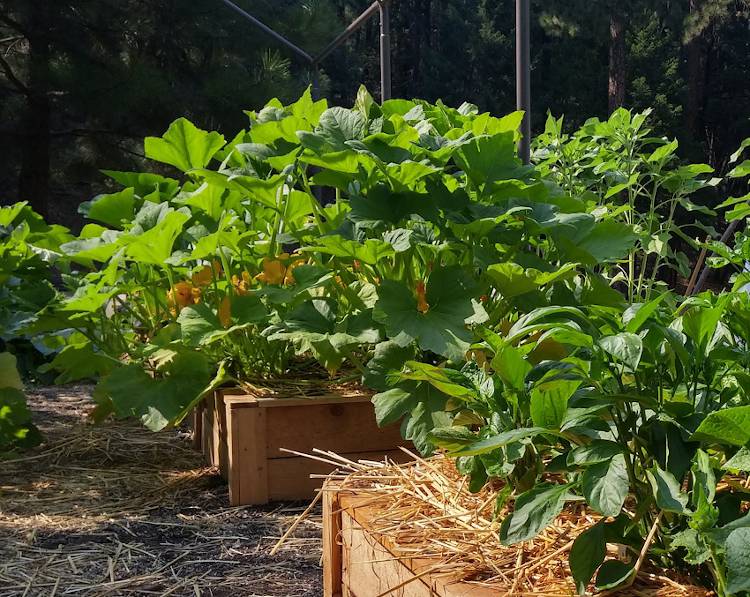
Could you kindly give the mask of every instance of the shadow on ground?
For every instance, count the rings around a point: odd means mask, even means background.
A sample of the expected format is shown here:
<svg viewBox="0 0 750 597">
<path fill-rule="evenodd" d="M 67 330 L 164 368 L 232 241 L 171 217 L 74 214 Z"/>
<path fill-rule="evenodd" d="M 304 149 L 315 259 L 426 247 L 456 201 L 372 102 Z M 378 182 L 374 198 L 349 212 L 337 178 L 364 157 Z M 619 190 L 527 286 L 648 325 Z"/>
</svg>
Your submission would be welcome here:
<svg viewBox="0 0 750 597">
<path fill-rule="evenodd" d="M 317 597 L 322 594 L 319 562 L 321 553 L 319 515 L 306 518 L 274 558 L 268 555 L 272 546 L 307 504 L 281 504 L 261 508 L 228 506 L 226 487 L 213 469 L 205 466 L 200 455 L 192 449 L 187 431 L 177 429 L 154 434 L 133 423 L 116 422 L 96 427 L 85 423 L 85 414 L 91 407 L 90 388 L 42 388 L 30 393 L 30 404 L 47 443 L 15 459 L 0 463 L 0 597 L 126 595 Z"/>
</svg>

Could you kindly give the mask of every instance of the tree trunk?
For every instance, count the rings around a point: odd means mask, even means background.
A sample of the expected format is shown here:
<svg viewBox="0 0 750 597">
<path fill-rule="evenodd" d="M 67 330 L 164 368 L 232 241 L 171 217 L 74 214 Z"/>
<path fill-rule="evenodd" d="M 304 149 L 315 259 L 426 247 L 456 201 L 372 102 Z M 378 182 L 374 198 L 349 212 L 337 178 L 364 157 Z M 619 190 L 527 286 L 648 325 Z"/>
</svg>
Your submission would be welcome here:
<svg viewBox="0 0 750 597">
<path fill-rule="evenodd" d="M 608 105 L 610 113 L 625 104 L 626 78 L 626 53 L 625 24 L 623 14 L 614 6 L 610 15 L 609 73 L 608 86 Z"/>
<path fill-rule="evenodd" d="M 708 49 L 703 31 L 695 31 L 686 44 L 686 61 L 688 94 L 686 103 L 685 116 L 686 127 L 693 138 L 699 141 L 702 137 L 703 115 L 706 98 L 706 86 L 708 55 Z M 700 0 L 688 0 L 691 14 L 699 10 Z"/>
<path fill-rule="evenodd" d="M 50 125 L 49 72 L 50 46 L 47 27 L 49 22 L 44 15 L 45 10 L 42 3 L 36 3 L 31 15 L 28 40 L 29 44 L 28 62 L 29 66 L 28 92 L 21 141 L 21 165 L 19 177 L 19 199 L 28 201 L 35 210 L 44 216 L 48 216 L 50 181 Z"/>
</svg>

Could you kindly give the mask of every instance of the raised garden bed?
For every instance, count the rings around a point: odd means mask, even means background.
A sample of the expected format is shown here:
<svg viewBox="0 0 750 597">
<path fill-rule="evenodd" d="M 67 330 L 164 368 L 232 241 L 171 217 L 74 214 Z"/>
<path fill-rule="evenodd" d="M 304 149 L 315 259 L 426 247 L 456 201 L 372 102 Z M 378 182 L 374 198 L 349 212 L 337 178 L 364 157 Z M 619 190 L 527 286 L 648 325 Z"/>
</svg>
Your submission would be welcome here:
<svg viewBox="0 0 750 597">
<path fill-rule="evenodd" d="M 400 466 L 364 467 L 348 476 L 338 475 L 328 480 L 323 488 L 324 597 L 381 597 L 385 595 L 408 597 L 493 597 L 500 595 L 578 595 L 568 565 L 568 558 L 573 539 L 600 519 L 580 503 L 571 504 L 536 538 L 509 546 L 501 544 L 498 538 L 499 520 L 491 519 L 497 492 L 487 487 L 480 492 L 472 494 L 449 460 L 437 459 Z M 615 592 L 620 596 L 705 597 L 713 593 L 673 573 L 642 562 L 632 584 Z M 609 545 L 606 556 L 611 559 L 627 558 L 619 545 Z M 594 594 L 609 594 L 614 591 L 598 592 L 590 587 Z"/>
<path fill-rule="evenodd" d="M 219 390 L 201 404 L 195 417 L 200 419 L 201 448 L 208 462 L 217 467 L 229 485 L 229 498 L 232 505 L 264 504 L 276 500 L 306 500 L 312 498 L 321 481 L 309 475 L 327 475 L 335 467 L 329 463 L 300 456 L 294 452 L 309 453 L 316 449 L 331 451 L 354 460 L 382 460 L 384 456 L 401 462 L 407 457 L 398 447 L 410 445 L 401 437 L 398 425 L 378 428 L 369 394 L 357 385 L 335 385 L 310 387 L 300 384 L 295 386 Z"/>
</svg>

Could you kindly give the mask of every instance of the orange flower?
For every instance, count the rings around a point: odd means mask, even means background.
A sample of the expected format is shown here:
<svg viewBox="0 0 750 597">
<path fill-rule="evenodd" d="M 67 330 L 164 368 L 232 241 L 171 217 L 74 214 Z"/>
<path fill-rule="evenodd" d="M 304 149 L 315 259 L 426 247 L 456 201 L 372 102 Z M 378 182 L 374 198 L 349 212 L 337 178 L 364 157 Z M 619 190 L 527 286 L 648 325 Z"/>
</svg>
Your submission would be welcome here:
<svg viewBox="0 0 750 597">
<path fill-rule="evenodd" d="M 228 328 L 231 323 L 231 304 L 228 296 L 225 296 L 222 300 L 219 306 L 218 313 L 218 318 L 221 324 L 224 328 Z"/>
<path fill-rule="evenodd" d="M 296 283 L 296 281 L 293 274 L 293 270 L 297 268 L 298 266 L 306 264 L 306 259 L 296 259 L 287 267 L 284 279 L 284 285 L 292 285 Z"/>
<path fill-rule="evenodd" d="M 356 259 L 353 262 L 353 268 L 355 271 L 359 271 L 361 268 L 361 264 L 360 260 Z"/>
<path fill-rule="evenodd" d="M 274 284 L 278 285 L 282 284 L 285 278 L 286 268 L 280 260 L 267 258 L 263 258 L 263 272 L 254 277 L 261 282 L 268 284 Z"/>
<path fill-rule="evenodd" d="M 210 285 L 215 277 L 218 277 L 221 273 L 221 266 L 218 261 L 214 260 L 211 265 L 206 265 L 200 270 L 194 273 L 191 279 L 194 286 L 203 287 Z"/>
<path fill-rule="evenodd" d="M 181 308 L 187 306 L 193 302 L 193 295 L 192 293 L 193 287 L 191 283 L 186 281 L 181 281 L 174 285 L 174 288 L 169 290 L 167 293 L 167 298 L 168 304 L 172 307 L 177 307 Z"/>
<path fill-rule="evenodd" d="M 425 285 L 423 281 L 418 281 L 416 284 L 417 308 L 421 313 L 426 313 L 429 309 L 429 305 L 426 299 L 426 289 Z"/>
<path fill-rule="evenodd" d="M 240 278 L 236 275 L 232 275 L 231 281 L 237 295 L 245 295 L 247 294 L 252 283 L 252 280 L 249 273 L 247 271 L 243 271 Z"/>
</svg>

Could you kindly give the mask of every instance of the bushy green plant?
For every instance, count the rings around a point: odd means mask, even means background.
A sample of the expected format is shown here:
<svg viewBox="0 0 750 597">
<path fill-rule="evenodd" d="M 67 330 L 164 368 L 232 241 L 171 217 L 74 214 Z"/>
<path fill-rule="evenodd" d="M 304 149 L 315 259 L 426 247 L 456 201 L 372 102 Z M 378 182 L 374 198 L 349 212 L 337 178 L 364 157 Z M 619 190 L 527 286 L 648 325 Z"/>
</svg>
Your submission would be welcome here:
<svg viewBox="0 0 750 597">
<path fill-rule="evenodd" d="M 125 189 L 95 198 L 80 209 L 93 222 L 62 248 L 81 275 L 68 278 L 71 294 L 45 321 L 46 327 L 68 330 L 66 344 L 53 361 L 62 381 L 101 376 L 97 391 L 101 415 L 139 416 L 153 429 L 180 420 L 204 393 L 226 381 L 278 376 L 300 368 L 310 373 L 317 367 L 333 375 L 343 367 L 375 387 L 382 388 L 384 366 L 408 357 L 429 362 L 462 361 L 473 340 L 470 328 L 484 322 L 498 322 L 515 308 L 549 304 L 555 291 L 579 294 L 573 301 L 606 301 L 611 292 L 597 270 L 626 253 L 635 239 L 628 226 L 594 210 L 596 203 L 569 195 L 535 169 L 522 164 L 514 152 L 520 113 L 497 119 L 466 103 L 457 109 L 421 101 L 392 100 L 378 106 L 363 88 L 352 110 L 312 101 L 309 92 L 291 106 L 272 101 L 262 111 L 248 113 L 250 127 L 227 142 L 220 133 L 203 131 L 179 118 L 162 137 L 146 139 L 146 156 L 176 168 L 176 178 L 146 173 L 106 172 Z M 419 393 L 430 387 L 419 381 L 399 404 L 400 413 L 409 413 L 404 433 L 428 451 L 425 420 L 444 410 L 438 396 L 426 410 Z"/>
<path fill-rule="evenodd" d="M 25 373 L 30 373 L 44 360 L 44 356 L 54 352 L 54 346 L 47 345 L 33 330 L 42 313 L 58 299 L 58 293 L 52 282 L 52 268 L 60 255 L 59 245 L 72 238 L 66 229 L 60 226 L 46 224 L 41 217 L 30 209 L 26 203 L 19 203 L 0 209 L 0 451 L 32 445 L 40 440 L 39 433 L 31 422 L 31 416 L 27 408 L 18 366 L 19 357 Z"/>
<path fill-rule="evenodd" d="M 552 177 L 568 192 L 576 196 L 587 197 L 614 218 L 633 226 L 638 240 L 620 268 L 611 271 L 615 280 L 621 280 L 629 301 L 648 300 L 654 292 L 664 291 L 665 286 L 661 280 L 665 268 L 671 268 L 685 278 L 690 276 L 690 260 L 671 240 L 677 237 L 693 248 L 699 247 L 707 231 L 715 238 L 717 233 L 695 218 L 695 214 L 716 215 L 699 197 L 705 189 L 715 187 L 721 179 L 712 176 L 714 169 L 706 164 L 685 164 L 677 157 L 678 141 L 653 136 L 649 123 L 650 109 L 638 114 L 620 107 L 606 120 L 590 119 L 578 130 L 570 134 L 563 132 L 563 118 L 548 117 L 544 132 L 535 139 L 535 157 L 542 172 Z"/>
</svg>

